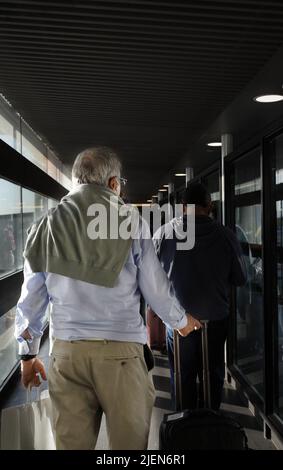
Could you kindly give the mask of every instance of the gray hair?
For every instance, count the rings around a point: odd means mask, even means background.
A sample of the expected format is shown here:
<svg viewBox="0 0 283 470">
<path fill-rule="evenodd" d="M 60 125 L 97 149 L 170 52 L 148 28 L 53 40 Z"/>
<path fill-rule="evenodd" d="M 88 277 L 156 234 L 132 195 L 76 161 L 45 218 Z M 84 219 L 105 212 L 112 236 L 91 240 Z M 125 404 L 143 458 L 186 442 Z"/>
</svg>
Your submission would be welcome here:
<svg viewBox="0 0 283 470">
<path fill-rule="evenodd" d="M 72 172 L 72 178 L 76 180 L 79 184 L 95 182 L 100 185 L 107 186 L 110 178 L 116 176 L 120 177 L 121 171 L 121 163 L 117 154 L 110 148 L 102 146 L 99 146 L 87 149 L 78 154 L 73 165 Z"/>
</svg>

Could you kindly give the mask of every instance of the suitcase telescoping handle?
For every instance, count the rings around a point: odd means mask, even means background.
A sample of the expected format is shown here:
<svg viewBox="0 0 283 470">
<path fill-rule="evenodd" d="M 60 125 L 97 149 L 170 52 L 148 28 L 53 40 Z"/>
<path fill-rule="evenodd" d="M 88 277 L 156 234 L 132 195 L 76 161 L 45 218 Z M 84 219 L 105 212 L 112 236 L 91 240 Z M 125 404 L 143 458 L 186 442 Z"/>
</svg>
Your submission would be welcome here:
<svg viewBox="0 0 283 470">
<path fill-rule="evenodd" d="M 183 409 L 182 402 L 182 394 L 181 377 L 180 356 L 180 343 L 179 339 L 180 339 L 179 333 L 175 329 L 174 331 L 174 385 L 175 401 L 175 405 L 176 411 L 180 411 Z"/>
<path fill-rule="evenodd" d="M 203 387 L 204 403 L 204 407 L 207 408 L 211 408 L 211 395 L 210 380 L 209 361 L 208 338 L 208 325 L 209 321 L 207 320 L 202 320 L 201 322 L 203 326 L 201 330 L 202 340 L 202 351 L 203 373 Z"/>
<path fill-rule="evenodd" d="M 203 372 L 203 383 L 204 405 L 205 408 L 211 408 L 211 394 L 210 381 L 209 362 L 208 339 L 208 320 L 200 320 L 203 326 L 201 330 L 202 340 L 202 350 Z M 180 411 L 183 409 L 182 402 L 181 369 L 180 364 L 180 337 L 178 332 L 174 329 L 174 375 L 175 397 L 175 405 L 176 411 Z"/>
</svg>

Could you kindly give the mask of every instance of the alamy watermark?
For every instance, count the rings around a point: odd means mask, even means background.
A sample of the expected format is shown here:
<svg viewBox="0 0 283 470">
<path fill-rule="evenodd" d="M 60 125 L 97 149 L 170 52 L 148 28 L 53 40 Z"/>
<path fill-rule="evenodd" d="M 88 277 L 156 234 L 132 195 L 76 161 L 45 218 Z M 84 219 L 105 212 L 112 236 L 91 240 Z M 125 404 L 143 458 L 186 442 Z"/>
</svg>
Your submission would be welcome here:
<svg viewBox="0 0 283 470">
<path fill-rule="evenodd" d="M 150 226 L 153 233 L 157 239 L 163 235 L 162 227 L 166 224 L 170 224 L 171 229 L 166 231 L 166 238 L 170 239 L 176 238 L 177 241 L 176 246 L 177 250 L 189 250 L 193 248 L 195 244 L 195 206 L 190 204 L 185 205 L 181 204 L 175 204 L 174 207 L 169 204 L 165 204 L 161 206 L 154 204 L 150 206 L 142 206 L 140 212 L 137 207 L 129 204 L 123 204 L 119 203 L 116 197 L 112 197 L 108 207 L 103 204 L 95 203 L 89 206 L 87 211 L 87 215 L 90 219 L 87 228 L 87 234 L 90 239 L 127 239 L 151 238 Z M 186 214 L 185 224 L 183 217 Z"/>
</svg>

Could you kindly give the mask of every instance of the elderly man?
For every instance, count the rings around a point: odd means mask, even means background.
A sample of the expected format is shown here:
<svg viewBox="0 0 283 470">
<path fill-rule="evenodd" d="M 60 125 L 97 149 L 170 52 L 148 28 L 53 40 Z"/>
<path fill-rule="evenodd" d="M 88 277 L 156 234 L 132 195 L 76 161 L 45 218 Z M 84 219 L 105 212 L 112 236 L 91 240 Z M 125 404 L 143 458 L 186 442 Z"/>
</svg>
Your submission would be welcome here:
<svg viewBox="0 0 283 470">
<path fill-rule="evenodd" d="M 43 364 L 37 357 L 46 307 L 50 302 L 52 335 L 55 339 L 50 361 L 49 376 L 49 389 L 53 407 L 57 449 L 95 449 L 103 411 L 106 416 L 107 430 L 111 449 L 146 449 L 152 410 L 155 396 L 154 389 L 143 355 L 143 346 L 146 342 L 146 329 L 139 313 L 140 293 L 165 322 L 184 336 L 202 325 L 190 315 L 187 315 L 171 293 L 169 281 L 156 256 L 147 226 L 140 220 L 138 226 L 138 236 L 128 240 L 117 238 L 89 236 L 90 208 L 97 204 L 104 206 L 108 216 L 114 206 L 121 207 L 124 202 L 120 199 L 121 165 L 116 154 L 108 148 L 96 147 L 80 153 L 75 161 L 72 174 L 75 187 L 57 206 L 31 228 L 25 249 L 24 282 L 17 308 L 16 333 L 22 356 L 22 378 L 24 385 L 39 385 L 38 371 L 45 380 L 46 376 Z"/>
</svg>

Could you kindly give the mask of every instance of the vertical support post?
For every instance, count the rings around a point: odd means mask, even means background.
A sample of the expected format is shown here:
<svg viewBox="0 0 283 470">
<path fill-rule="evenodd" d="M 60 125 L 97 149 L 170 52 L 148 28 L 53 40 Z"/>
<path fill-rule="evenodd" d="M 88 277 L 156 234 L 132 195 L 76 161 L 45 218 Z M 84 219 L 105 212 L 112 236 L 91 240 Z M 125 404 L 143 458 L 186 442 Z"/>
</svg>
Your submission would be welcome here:
<svg viewBox="0 0 283 470">
<path fill-rule="evenodd" d="M 174 183 L 168 183 L 168 202 L 172 208 L 172 214 L 174 218 L 175 216 L 175 196 L 174 187 Z"/>
<path fill-rule="evenodd" d="M 169 201 L 172 196 L 174 197 L 174 183 L 170 182 L 168 185 L 168 191 Z"/>
<path fill-rule="evenodd" d="M 186 188 L 188 185 L 190 180 L 191 181 L 193 179 L 194 175 L 193 168 L 191 167 L 186 167 Z"/>
<path fill-rule="evenodd" d="M 172 208 L 172 212 L 174 218 L 175 215 L 175 198 L 174 187 L 174 183 L 170 182 L 169 181 L 168 188 L 168 202 Z"/>
<path fill-rule="evenodd" d="M 221 141 L 222 145 L 221 150 L 221 171 L 220 175 L 221 179 L 221 185 L 220 189 L 221 197 L 221 207 L 222 219 L 222 223 L 224 226 L 226 222 L 225 205 L 225 157 L 233 151 L 233 136 L 230 134 L 223 134 L 221 137 Z M 224 353 L 225 355 L 225 379 L 228 383 L 227 359 L 227 342 L 226 340 Z"/>
<path fill-rule="evenodd" d="M 223 134 L 221 137 L 221 141 L 222 145 L 221 150 L 221 198 L 222 222 L 224 226 L 226 221 L 225 218 L 225 161 L 225 157 L 230 153 L 233 151 L 233 136 L 230 134 Z"/>
</svg>

